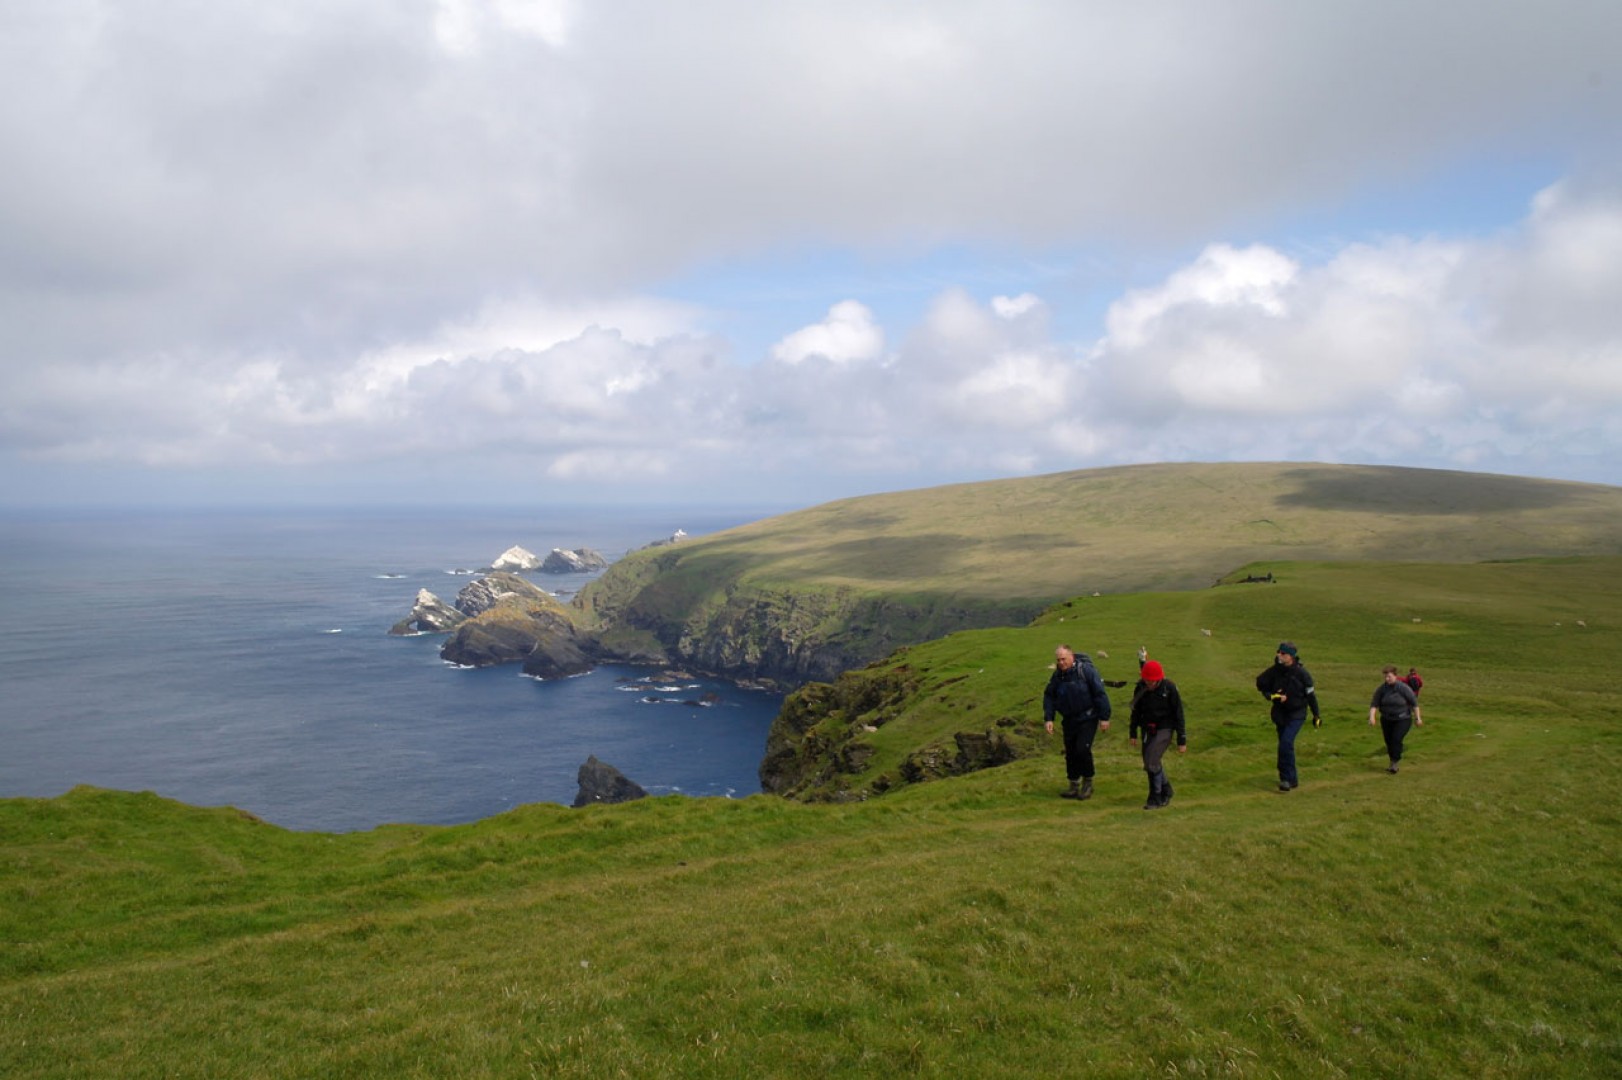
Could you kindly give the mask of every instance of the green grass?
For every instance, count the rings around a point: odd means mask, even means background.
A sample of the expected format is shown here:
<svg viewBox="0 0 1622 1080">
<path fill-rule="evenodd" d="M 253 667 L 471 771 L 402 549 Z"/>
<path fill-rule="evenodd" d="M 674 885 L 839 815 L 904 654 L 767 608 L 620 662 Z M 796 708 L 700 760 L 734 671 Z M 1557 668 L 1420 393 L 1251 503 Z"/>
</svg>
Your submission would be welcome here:
<svg viewBox="0 0 1622 1080">
<path fill-rule="evenodd" d="M 907 651 L 928 700 L 948 718 L 1028 710 L 1058 638 L 1109 656 L 1105 674 L 1119 676 L 1141 639 L 1188 695 L 1191 753 L 1168 764 L 1178 797 L 1167 811 L 1143 813 L 1143 776 L 1120 725 L 1101 741 L 1098 796 L 1082 805 L 1055 798 L 1063 777 L 1056 745 L 1015 764 L 844 805 L 664 798 L 578 811 L 542 804 L 458 828 L 394 827 L 343 835 L 289 833 L 232 811 L 188 808 L 148 795 L 80 789 L 54 800 L 0 799 L 0 1074 L 8 1077 L 874 1076 L 1600 1077 L 1622 1074 L 1617 985 L 1622 985 L 1621 694 L 1613 679 L 1622 638 L 1622 563 L 1594 559 L 1464 566 L 1276 566 L 1281 582 L 1172 594 L 1077 599 L 1030 628 L 959 635 Z M 1298 639 L 1325 696 L 1327 723 L 1301 736 L 1302 789 L 1273 792 L 1271 727 L 1250 682 L 1282 635 Z M 1421 667 L 1428 724 L 1412 736 L 1403 773 L 1389 777 L 1366 704 L 1386 660 Z M 885 736 L 936 721 L 921 704 L 879 729 Z"/>
</svg>

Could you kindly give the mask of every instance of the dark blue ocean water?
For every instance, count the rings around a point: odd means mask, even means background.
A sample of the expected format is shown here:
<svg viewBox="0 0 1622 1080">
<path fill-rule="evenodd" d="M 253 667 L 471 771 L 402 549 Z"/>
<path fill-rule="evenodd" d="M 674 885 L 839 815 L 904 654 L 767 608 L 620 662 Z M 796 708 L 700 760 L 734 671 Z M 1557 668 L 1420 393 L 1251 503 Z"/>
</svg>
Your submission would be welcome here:
<svg viewBox="0 0 1622 1080">
<path fill-rule="evenodd" d="M 388 637 L 424 586 L 449 602 L 470 578 L 449 571 L 486 566 L 514 543 L 542 555 L 552 548 L 594 547 L 611 558 L 682 528 L 694 537 L 764 516 L 768 511 L 592 510 L 372 513 L 331 511 L 138 513 L 5 512 L 0 527 L 0 796 L 55 796 L 78 784 L 156 793 L 199 806 L 231 805 L 295 830 L 349 831 L 390 823 L 450 824 L 480 819 L 528 802 L 572 802 L 579 765 L 593 753 L 653 793 L 738 797 L 759 791 L 756 770 L 781 697 L 708 680 L 651 680 L 648 668 L 604 668 L 577 678 L 546 682 L 524 677 L 516 666 L 467 671 L 439 660 L 440 636 Z M 566 599 L 591 577 L 535 574 L 531 580 Z M 686 704 L 718 693 L 708 708 Z"/>
</svg>

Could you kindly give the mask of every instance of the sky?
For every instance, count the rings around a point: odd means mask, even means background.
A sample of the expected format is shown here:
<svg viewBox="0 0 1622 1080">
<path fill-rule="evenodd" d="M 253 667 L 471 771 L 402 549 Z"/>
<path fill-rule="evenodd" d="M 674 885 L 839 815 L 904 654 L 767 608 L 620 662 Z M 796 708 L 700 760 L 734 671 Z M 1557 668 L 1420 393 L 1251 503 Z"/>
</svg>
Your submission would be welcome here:
<svg viewBox="0 0 1622 1080">
<path fill-rule="evenodd" d="M 1055 0 L 783 0 L 254 0 L 0 0 L 0 506 L 301 503 L 419 505 L 663 502 L 797 506 L 877 491 L 1151 461 L 1305 461 L 1406 465 L 1622 484 L 1622 5 L 1612 0 Z"/>
</svg>

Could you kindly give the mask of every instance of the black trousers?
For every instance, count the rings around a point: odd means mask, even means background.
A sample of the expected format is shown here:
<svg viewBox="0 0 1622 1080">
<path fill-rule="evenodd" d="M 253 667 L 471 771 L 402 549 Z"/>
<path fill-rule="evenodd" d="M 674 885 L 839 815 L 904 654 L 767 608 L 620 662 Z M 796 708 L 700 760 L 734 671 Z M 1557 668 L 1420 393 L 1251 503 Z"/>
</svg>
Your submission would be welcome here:
<svg viewBox="0 0 1622 1080">
<path fill-rule="evenodd" d="M 1099 720 L 1095 717 L 1090 716 L 1085 718 L 1064 718 L 1062 722 L 1063 739 L 1065 751 L 1067 776 L 1070 781 L 1094 778 L 1095 772 L 1092 745 L 1097 733 Z"/>
<path fill-rule="evenodd" d="M 1404 739 L 1411 729 L 1413 723 L 1411 715 L 1394 720 L 1388 719 L 1382 714 L 1379 719 L 1389 758 L 1394 763 L 1402 759 Z"/>
</svg>

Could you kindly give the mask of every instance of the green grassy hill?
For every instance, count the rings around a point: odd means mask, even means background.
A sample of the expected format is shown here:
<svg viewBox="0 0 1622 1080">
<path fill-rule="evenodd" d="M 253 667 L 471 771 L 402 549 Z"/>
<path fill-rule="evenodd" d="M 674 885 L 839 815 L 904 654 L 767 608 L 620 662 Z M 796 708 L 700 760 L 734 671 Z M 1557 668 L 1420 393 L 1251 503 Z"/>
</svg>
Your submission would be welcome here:
<svg viewBox="0 0 1622 1080">
<path fill-rule="evenodd" d="M 905 654 L 921 693 L 878 731 L 871 769 L 894 768 L 904 746 L 991 716 L 1026 721 L 1057 638 L 1109 656 L 1105 674 L 1118 674 L 1140 641 L 1163 660 L 1188 697 L 1191 753 L 1168 764 L 1179 795 L 1169 810 L 1143 813 L 1143 777 L 1119 727 L 1101 741 L 1098 796 L 1083 805 L 1055 798 L 1063 773 L 1056 745 L 1009 765 L 846 804 L 668 798 L 580 810 L 536 805 L 460 828 L 392 827 L 350 835 L 292 834 L 234 813 L 85 788 L 53 800 L 0 799 L 0 1076 L 29 1077 L 889 1076 L 1598 1077 L 1622 1075 L 1616 988 L 1622 978 L 1622 693 L 1613 677 L 1622 640 L 1622 561 L 1612 558 L 1460 565 L 1280 565 L 1278 585 L 1078 599 L 1025 628 L 959 634 Z M 1301 736 L 1302 789 L 1273 792 L 1271 728 L 1249 682 L 1283 635 L 1299 640 L 1326 702 L 1326 725 Z M 1391 777 L 1365 709 L 1383 661 L 1420 666 L 1428 724 L 1411 737 L 1404 772 Z"/>
<path fill-rule="evenodd" d="M 581 617 L 617 655 L 686 664 L 725 675 L 774 678 L 791 684 L 827 679 L 907 645 L 966 628 L 1023 624 L 1054 602 L 1081 594 L 1203 588 L 1239 566 L 1276 560 L 1457 562 L 1572 554 L 1622 554 L 1622 492 L 1620 488 L 1478 474 L 1380 467 L 1276 464 L 1178 464 L 1121 467 L 934 488 L 837 501 L 670 547 L 632 553 L 576 599 Z"/>
</svg>

